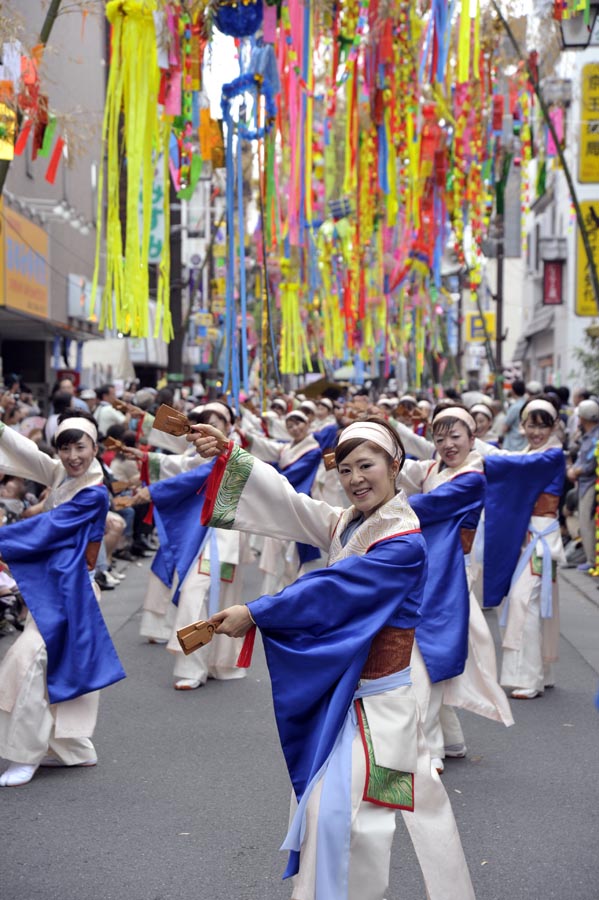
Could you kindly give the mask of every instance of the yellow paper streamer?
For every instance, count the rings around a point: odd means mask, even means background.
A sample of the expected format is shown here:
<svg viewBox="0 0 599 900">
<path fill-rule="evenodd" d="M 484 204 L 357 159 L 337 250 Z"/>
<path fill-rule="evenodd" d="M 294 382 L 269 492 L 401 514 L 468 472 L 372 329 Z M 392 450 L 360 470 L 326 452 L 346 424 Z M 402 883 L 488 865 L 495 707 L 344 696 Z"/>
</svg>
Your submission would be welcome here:
<svg viewBox="0 0 599 900">
<path fill-rule="evenodd" d="M 149 295 L 148 269 L 154 153 L 165 141 L 158 115 L 158 92 L 160 75 L 157 63 L 157 50 L 153 13 L 157 7 L 156 0 L 110 0 L 106 7 L 106 15 L 112 26 L 112 54 L 103 127 L 103 144 L 105 149 L 107 177 L 106 252 L 106 282 L 102 300 L 100 327 L 116 328 L 135 337 L 146 337 L 149 333 L 148 299 Z M 163 337 L 168 341 L 172 335 L 168 292 L 163 285 L 169 281 L 169 258 L 167 250 L 161 264 L 161 287 L 158 294 L 162 305 Z M 120 190 L 121 137 L 120 122 L 122 113 L 124 153 L 126 157 L 126 233 L 124 251 L 120 211 Z M 99 175 L 97 251 L 92 290 L 92 304 L 97 290 L 99 271 L 104 173 L 102 165 Z M 165 194 L 168 199 L 168 178 L 165 183 Z"/>
</svg>

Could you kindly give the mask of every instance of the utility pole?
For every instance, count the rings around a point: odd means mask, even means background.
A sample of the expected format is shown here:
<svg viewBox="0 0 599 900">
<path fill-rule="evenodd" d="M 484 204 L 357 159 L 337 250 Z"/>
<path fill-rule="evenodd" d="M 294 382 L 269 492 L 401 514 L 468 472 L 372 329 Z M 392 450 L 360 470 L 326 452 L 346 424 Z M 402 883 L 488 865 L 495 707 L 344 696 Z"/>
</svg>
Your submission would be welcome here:
<svg viewBox="0 0 599 900">
<path fill-rule="evenodd" d="M 172 212 L 171 225 L 171 233 L 164 236 L 170 243 L 171 268 L 170 273 L 170 303 L 173 331 L 173 338 L 168 345 L 168 373 L 174 375 L 183 374 L 183 350 L 186 337 L 186 330 L 183 315 L 182 290 L 182 241 L 181 218 L 181 204 L 177 202 L 177 195 L 171 179 L 169 178 L 170 203 Z"/>
<path fill-rule="evenodd" d="M 501 397 L 503 380 L 503 299 L 504 267 L 504 215 L 502 213 L 497 215 L 496 219 L 497 239 L 497 255 L 496 306 L 496 386 L 498 389 L 499 398 Z"/>
</svg>

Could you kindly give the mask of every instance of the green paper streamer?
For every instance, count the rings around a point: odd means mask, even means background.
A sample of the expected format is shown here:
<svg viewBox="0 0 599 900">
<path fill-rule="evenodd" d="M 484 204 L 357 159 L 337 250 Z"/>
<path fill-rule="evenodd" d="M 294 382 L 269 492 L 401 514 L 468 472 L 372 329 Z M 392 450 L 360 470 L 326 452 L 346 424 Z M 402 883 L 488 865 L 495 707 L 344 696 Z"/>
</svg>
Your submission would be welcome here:
<svg viewBox="0 0 599 900">
<path fill-rule="evenodd" d="M 51 116 L 48 124 L 45 129 L 42 146 L 38 153 L 38 156 L 46 158 L 49 156 L 53 141 L 57 125 L 56 117 Z"/>
<path fill-rule="evenodd" d="M 192 197 L 196 186 L 201 174 L 203 163 L 201 156 L 198 154 L 194 154 L 191 159 L 190 174 L 190 180 L 188 186 L 178 192 L 177 195 L 178 199 L 190 200 Z"/>
</svg>

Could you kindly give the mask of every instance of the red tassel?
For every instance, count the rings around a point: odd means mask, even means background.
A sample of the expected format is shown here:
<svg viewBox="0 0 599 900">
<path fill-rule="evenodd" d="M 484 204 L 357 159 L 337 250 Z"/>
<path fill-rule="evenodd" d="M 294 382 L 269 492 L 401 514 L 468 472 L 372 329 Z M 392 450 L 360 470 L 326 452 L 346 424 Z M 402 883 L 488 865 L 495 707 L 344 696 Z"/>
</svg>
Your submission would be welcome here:
<svg viewBox="0 0 599 900">
<path fill-rule="evenodd" d="M 141 462 L 140 471 L 140 478 L 143 485 L 148 486 L 150 485 L 149 462 L 149 456 L 145 452 Z M 148 511 L 143 519 L 143 523 L 149 525 L 153 525 L 153 504 L 150 502 Z"/>
<path fill-rule="evenodd" d="M 14 152 L 16 156 L 20 156 L 25 149 L 32 127 L 32 120 L 28 119 L 21 129 L 15 143 Z"/>
<path fill-rule="evenodd" d="M 218 457 L 210 475 L 203 487 L 206 497 L 203 507 L 201 517 L 201 525 L 208 525 L 213 514 L 216 499 L 218 492 L 233 446 L 233 442 L 231 440 L 226 450 Z"/>
<path fill-rule="evenodd" d="M 51 155 L 50 161 L 46 173 L 45 178 L 50 184 L 54 184 L 58 167 L 65 142 L 63 138 L 59 137 L 56 142 L 54 149 Z"/>
<path fill-rule="evenodd" d="M 247 633 L 236 663 L 236 667 L 245 668 L 249 668 L 251 664 L 256 634 L 256 626 L 254 625 Z"/>
</svg>

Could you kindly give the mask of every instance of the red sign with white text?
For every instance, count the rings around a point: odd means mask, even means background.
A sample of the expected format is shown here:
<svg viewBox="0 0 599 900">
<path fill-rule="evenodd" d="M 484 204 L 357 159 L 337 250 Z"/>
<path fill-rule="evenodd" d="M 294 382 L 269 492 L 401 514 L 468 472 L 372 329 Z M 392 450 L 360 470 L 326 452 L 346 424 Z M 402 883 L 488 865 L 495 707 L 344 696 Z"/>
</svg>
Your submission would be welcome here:
<svg viewBox="0 0 599 900">
<path fill-rule="evenodd" d="M 544 261 L 544 267 L 543 290 L 543 305 L 559 305 L 563 304 L 562 285 L 563 263 L 560 261 Z"/>
</svg>

